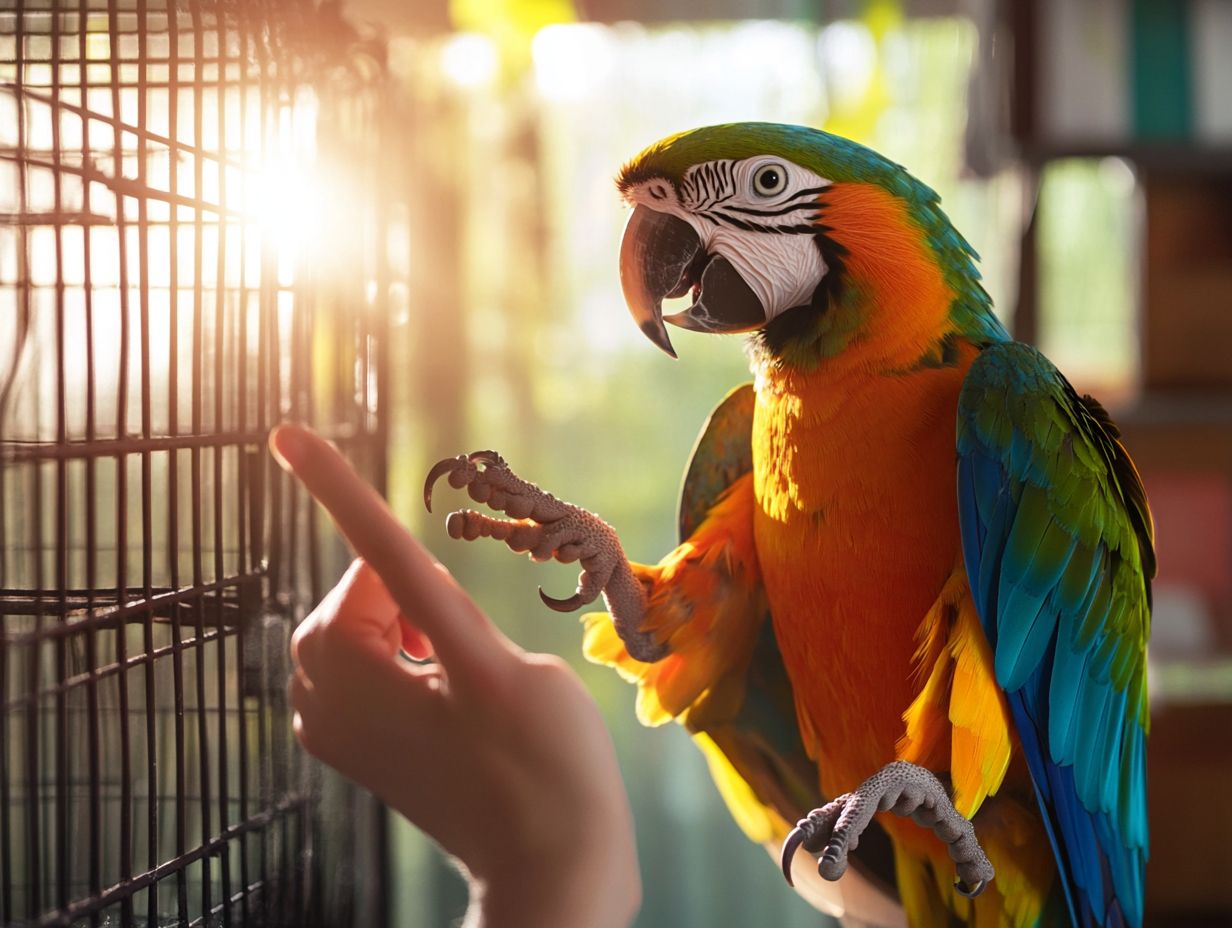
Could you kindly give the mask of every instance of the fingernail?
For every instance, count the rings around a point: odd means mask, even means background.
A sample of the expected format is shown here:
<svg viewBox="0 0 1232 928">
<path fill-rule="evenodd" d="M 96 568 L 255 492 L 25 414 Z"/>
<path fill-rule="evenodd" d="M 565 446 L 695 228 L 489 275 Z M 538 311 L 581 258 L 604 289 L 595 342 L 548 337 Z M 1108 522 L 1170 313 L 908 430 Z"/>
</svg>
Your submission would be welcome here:
<svg viewBox="0 0 1232 928">
<path fill-rule="evenodd" d="M 296 428 L 285 426 L 279 426 L 271 434 L 269 440 L 270 451 L 283 469 L 292 471 L 301 463 L 303 455 L 303 438 Z"/>
</svg>

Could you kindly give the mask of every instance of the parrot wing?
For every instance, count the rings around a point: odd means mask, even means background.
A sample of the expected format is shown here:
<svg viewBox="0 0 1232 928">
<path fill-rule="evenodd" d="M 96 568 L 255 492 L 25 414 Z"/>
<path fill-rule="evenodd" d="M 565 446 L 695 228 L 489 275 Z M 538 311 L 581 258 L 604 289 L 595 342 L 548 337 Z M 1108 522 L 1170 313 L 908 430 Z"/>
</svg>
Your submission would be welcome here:
<svg viewBox="0 0 1232 928">
<path fill-rule="evenodd" d="M 698 436 L 683 477 L 678 512 L 678 539 L 683 543 L 695 533 L 719 499 L 740 477 L 753 471 L 751 434 L 756 394 L 751 383 L 744 383 L 730 391 L 711 413 Z"/>
<path fill-rule="evenodd" d="M 959 508 L 964 559 L 977 610 L 992 649 L 996 681 L 1005 690 L 1054 852 L 1074 925 L 1141 925 L 1144 864 L 1148 846 L 1144 744 L 1149 724 L 1145 657 L 1150 623 L 1150 580 L 1155 570 L 1152 522 L 1141 480 L 1105 410 L 1090 397 L 1081 397 L 1046 358 L 1028 345 L 1005 343 L 986 348 L 972 365 L 960 394 L 957 432 Z"/>
</svg>

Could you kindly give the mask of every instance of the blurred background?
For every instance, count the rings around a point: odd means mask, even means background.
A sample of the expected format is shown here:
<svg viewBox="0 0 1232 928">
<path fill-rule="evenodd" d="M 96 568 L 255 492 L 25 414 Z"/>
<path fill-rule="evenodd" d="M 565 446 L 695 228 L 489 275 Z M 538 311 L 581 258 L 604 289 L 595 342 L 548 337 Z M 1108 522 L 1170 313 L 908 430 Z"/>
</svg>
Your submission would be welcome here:
<svg viewBox="0 0 1232 928">
<path fill-rule="evenodd" d="M 0 10 L 0 598 L 4 713 L 0 733 L 0 921 L 6 924 L 225 923 L 445 926 L 465 910 L 465 887 L 428 842 L 302 757 L 289 738 L 283 690 L 285 635 L 339 572 L 346 552 L 262 453 L 267 428 L 287 416 L 313 421 L 344 446 L 503 628 L 524 646 L 568 656 L 595 695 L 613 732 L 635 813 L 645 885 L 640 926 L 816 925 L 825 921 L 786 890 L 764 851 L 743 839 L 712 786 L 703 759 L 677 726 L 646 730 L 634 720 L 632 687 L 580 659 L 580 625 L 542 608 L 535 588 L 563 595 L 577 571 L 515 558 L 498 545 L 452 543 L 421 507 L 422 476 L 438 457 L 496 447 L 522 475 L 614 523 L 631 558 L 652 562 L 674 546 L 679 479 L 699 426 L 724 392 L 749 376 L 739 341 L 674 334 L 681 361 L 666 360 L 629 321 L 615 271 L 624 214 L 611 180 L 624 160 L 665 134 L 718 121 L 761 120 L 815 125 L 876 147 L 939 191 L 949 216 L 974 246 L 1001 319 L 1111 408 L 1143 473 L 1156 517 L 1160 556 L 1152 646 L 1150 924 L 1227 924 L 1232 918 L 1232 794 L 1232 572 L 1232 57 L 1232 5 L 1221 0 L 754 0 L 510 0 L 168 3 L 157 0 L 19 0 Z"/>
</svg>

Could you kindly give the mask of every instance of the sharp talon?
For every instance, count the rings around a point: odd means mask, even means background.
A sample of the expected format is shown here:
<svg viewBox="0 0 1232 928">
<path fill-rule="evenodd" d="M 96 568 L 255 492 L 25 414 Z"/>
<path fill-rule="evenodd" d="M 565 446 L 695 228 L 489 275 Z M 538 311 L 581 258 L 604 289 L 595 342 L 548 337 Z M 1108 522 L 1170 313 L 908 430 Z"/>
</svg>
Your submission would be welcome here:
<svg viewBox="0 0 1232 928">
<path fill-rule="evenodd" d="M 571 612 L 591 601 L 584 598 L 580 593 L 576 593 L 572 596 L 566 599 L 557 599 L 546 594 L 541 586 L 538 592 L 542 601 L 550 608 L 559 612 Z"/>
<path fill-rule="evenodd" d="M 794 887 L 794 882 L 791 872 L 792 861 L 797 850 L 807 839 L 807 835 L 803 828 L 797 826 L 789 834 L 785 840 L 782 848 L 780 861 L 783 874 L 788 884 Z"/>
<path fill-rule="evenodd" d="M 957 892 L 967 898 L 974 898 L 978 896 L 983 892 L 987 885 L 987 880 L 979 880 L 974 885 L 969 887 L 963 880 L 960 879 L 955 882 L 954 887 Z"/>
<path fill-rule="evenodd" d="M 505 466 L 505 463 L 500 454 L 492 450 L 481 450 L 470 453 L 466 459 L 472 463 L 480 463 L 492 466 Z"/>
<path fill-rule="evenodd" d="M 451 472 L 458 464 L 458 458 L 446 458 L 436 463 L 431 469 L 426 477 L 423 494 L 424 503 L 428 512 L 432 512 L 432 495 L 434 484 L 443 476 Z"/>
</svg>

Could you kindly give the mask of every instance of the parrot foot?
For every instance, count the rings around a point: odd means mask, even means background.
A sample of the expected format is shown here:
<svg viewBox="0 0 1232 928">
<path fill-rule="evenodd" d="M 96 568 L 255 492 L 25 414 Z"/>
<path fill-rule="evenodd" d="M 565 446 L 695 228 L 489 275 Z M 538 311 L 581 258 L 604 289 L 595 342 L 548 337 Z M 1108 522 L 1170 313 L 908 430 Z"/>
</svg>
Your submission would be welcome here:
<svg viewBox="0 0 1232 928">
<path fill-rule="evenodd" d="M 478 451 L 439 461 L 428 473 L 424 488 L 424 504 L 431 513 L 433 486 L 446 475 L 451 486 L 465 489 L 471 498 L 511 517 L 508 521 L 468 509 L 451 512 L 445 521 L 450 538 L 470 540 L 488 536 L 505 542 L 514 552 L 527 552 L 536 561 L 580 562 L 582 568 L 575 593 L 562 600 L 538 591 L 547 607 L 564 613 L 592 603 L 601 593 L 606 599 L 617 630 L 632 658 L 649 663 L 666 655 L 666 647 L 638 628 L 646 610 L 646 591 L 633 574 L 614 529 L 595 514 L 561 500 L 514 474 L 500 455 L 493 451 Z"/>
<path fill-rule="evenodd" d="M 852 792 L 841 796 L 800 820 L 784 842 L 781 859 L 784 876 L 791 885 L 791 861 L 798 847 L 819 855 L 818 872 L 825 880 L 837 881 L 847 869 L 849 851 L 857 847 L 861 835 L 878 811 L 891 811 L 902 816 L 909 816 L 920 825 L 930 828 L 948 848 L 959 878 L 954 887 L 961 894 L 970 898 L 980 895 L 994 876 L 994 870 L 975 836 L 972 823 L 956 811 L 944 786 L 930 771 L 905 761 L 897 761 L 887 765 Z"/>
</svg>

